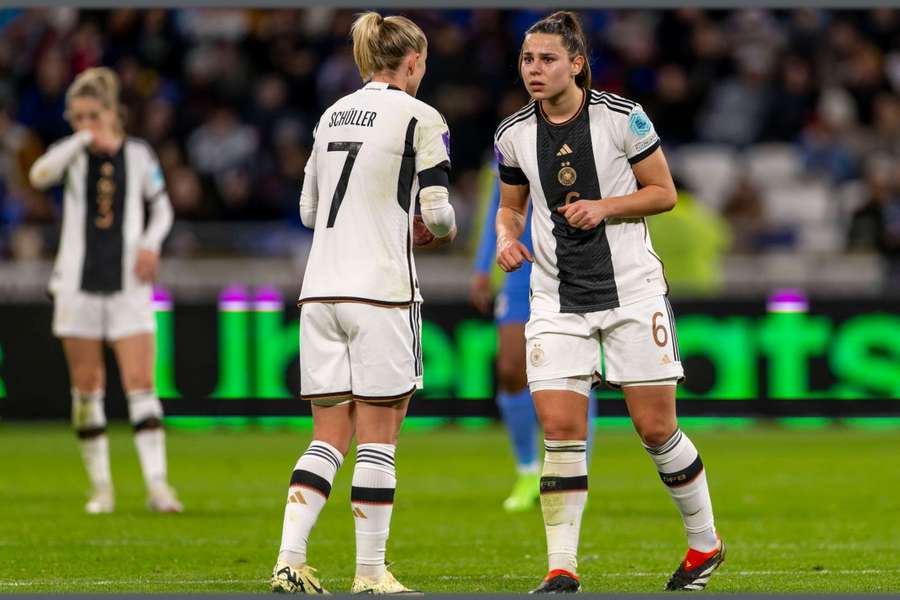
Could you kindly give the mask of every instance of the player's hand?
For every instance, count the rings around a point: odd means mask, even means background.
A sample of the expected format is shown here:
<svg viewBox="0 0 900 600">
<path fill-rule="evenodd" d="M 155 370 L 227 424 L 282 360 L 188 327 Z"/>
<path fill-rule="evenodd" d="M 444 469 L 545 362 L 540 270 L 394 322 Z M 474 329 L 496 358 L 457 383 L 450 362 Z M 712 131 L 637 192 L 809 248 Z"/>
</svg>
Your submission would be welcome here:
<svg viewBox="0 0 900 600">
<path fill-rule="evenodd" d="M 470 284 L 470 292 L 469 297 L 471 302 L 480 313 L 485 314 L 489 312 L 492 300 L 491 279 L 489 273 L 475 273 L 472 278 Z"/>
<path fill-rule="evenodd" d="M 117 153 L 122 141 L 120 136 L 102 127 L 91 129 L 92 139 L 90 146 L 91 150 L 100 153 L 111 155 Z"/>
<path fill-rule="evenodd" d="M 556 210 L 563 215 L 571 227 L 585 230 L 589 230 L 598 226 L 606 217 L 603 210 L 602 203 L 596 200 L 585 200 L 583 199 L 560 207 Z"/>
<path fill-rule="evenodd" d="M 152 283 L 157 279 L 159 270 L 159 254 L 152 250 L 141 247 L 138 252 L 134 271 L 139 280 L 145 283 Z"/>
<path fill-rule="evenodd" d="M 415 214 L 413 221 L 413 242 L 415 247 L 424 247 L 433 242 L 435 237 L 427 228 L 421 215 Z"/>
<path fill-rule="evenodd" d="M 496 261 L 503 271 L 510 272 L 517 270 L 526 261 L 533 263 L 534 261 L 533 257 L 525 245 L 518 240 L 503 238 L 497 242 L 497 257 Z"/>
</svg>

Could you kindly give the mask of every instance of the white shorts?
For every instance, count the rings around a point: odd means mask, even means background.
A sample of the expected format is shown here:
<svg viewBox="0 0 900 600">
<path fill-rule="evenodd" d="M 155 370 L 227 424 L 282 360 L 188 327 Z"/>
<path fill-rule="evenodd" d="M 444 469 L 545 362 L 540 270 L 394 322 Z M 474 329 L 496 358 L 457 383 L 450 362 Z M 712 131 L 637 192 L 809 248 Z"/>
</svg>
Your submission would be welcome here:
<svg viewBox="0 0 900 600">
<path fill-rule="evenodd" d="M 352 399 L 368 402 L 391 402 L 404 398 L 422 387 L 421 327 L 420 304 L 416 303 L 408 307 L 383 307 L 360 303 L 332 303 L 310 302 L 302 305 L 300 320 L 300 351 L 301 397 L 320 405 L 333 405 Z"/>
<path fill-rule="evenodd" d="M 529 383 L 547 380 L 598 375 L 601 371 L 601 345 L 603 350 L 606 382 L 614 387 L 640 382 L 683 379 L 683 372 L 675 334 L 673 313 L 666 297 L 657 296 L 613 309 L 580 314 L 533 310 L 525 329 L 527 360 L 527 374 Z"/>
<path fill-rule="evenodd" d="M 138 288 L 107 294 L 88 293 L 80 291 L 58 292 L 54 294 L 53 334 L 58 337 L 72 337 L 94 339 L 116 340 L 142 333 L 153 333 L 156 329 L 156 322 L 152 299 L 152 288 L 143 286 Z"/>
</svg>

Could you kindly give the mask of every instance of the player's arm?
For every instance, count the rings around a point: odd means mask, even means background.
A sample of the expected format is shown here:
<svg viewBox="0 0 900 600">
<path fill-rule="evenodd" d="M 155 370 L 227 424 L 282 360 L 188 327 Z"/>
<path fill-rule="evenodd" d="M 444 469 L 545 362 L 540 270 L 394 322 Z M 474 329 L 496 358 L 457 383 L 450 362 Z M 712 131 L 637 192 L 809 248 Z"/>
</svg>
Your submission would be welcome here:
<svg viewBox="0 0 900 600">
<path fill-rule="evenodd" d="M 172 227 L 174 215 L 170 199 L 167 192 L 163 176 L 156 156 L 149 150 L 149 164 L 143 184 L 142 190 L 148 210 L 148 220 L 147 225 L 141 237 L 134 271 L 140 280 L 148 283 L 156 280 L 159 272 L 159 257 L 162 243 Z"/>
<path fill-rule="evenodd" d="M 34 188 L 43 190 L 59 183 L 68 167 L 81 150 L 88 146 L 93 140 L 92 134 L 86 130 L 82 130 L 51 146 L 42 156 L 38 158 L 32 166 L 29 173 L 29 181 Z"/>
<path fill-rule="evenodd" d="M 504 271 L 509 272 L 518 269 L 526 260 L 533 263 L 533 257 L 527 248 L 519 239 L 524 231 L 527 217 L 529 190 L 529 183 L 509 183 L 501 180 L 500 187 L 500 202 L 496 220 L 497 250 L 497 263 Z"/>
<path fill-rule="evenodd" d="M 639 187 L 634 193 L 616 197 L 610 197 L 597 200 L 580 200 L 559 208 L 559 212 L 565 216 L 570 226 L 582 229 L 592 229 L 608 218 L 638 218 L 657 214 L 671 210 L 675 205 L 677 198 L 676 190 L 658 137 L 652 123 L 638 104 L 633 108 L 626 118 L 615 117 L 618 128 L 613 130 L 614 142 L 623 151 L 631 166 Z"/>
<path fill-rule="evenodd" d="M 318 203 L 318 191 L 316 169 L 317 164 L 316 153 L 316 146 L 314 142 L 304 169 L 304 179 L 301 191 L 299 206 L 301 221 L 304 226 L 310 229 L 314 229 L 316 219 Z M 318 123 L 313 132 L 314 139 L 318 125 Z"/>
<path fill-rule="evenodd" d="M 499 208 L 499 179 L 494 179 L 489 203 L 485 210 L 480 238 L 474 262 L 474 273 L 471 279 L 469 292 L 470 302 L 483 314 L 488 314 L 493 296 L 491 282 L 491 270 L 494 262 L 496 243 L 496 215 Z"/>
<path fill-rule="evenodd" d="M 442 246 L 451 242 L 455 239 L 457 232 L 454 209 L 449 201 L 449 174 L 451 165 L 449 154 L 449 130 L 443 118 L 436 110 L 422 118 L 420 126 L 416 128 L 416 168 L 419 187 L 419 201 L 421 212 L 421 221 L 415 220 L 421 225 L 416 225 L 415 239 L 417 247 L 430 248 Z"/>
</svg>

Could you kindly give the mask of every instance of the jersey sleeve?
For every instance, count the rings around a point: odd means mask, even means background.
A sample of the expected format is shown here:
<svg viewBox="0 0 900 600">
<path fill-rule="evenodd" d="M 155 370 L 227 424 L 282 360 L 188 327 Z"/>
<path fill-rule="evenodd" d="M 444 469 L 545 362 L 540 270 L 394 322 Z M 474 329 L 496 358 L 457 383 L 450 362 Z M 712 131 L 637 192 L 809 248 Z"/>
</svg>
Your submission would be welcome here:
<svg viewBox="0 0 900 600">
<path fill-rule="evenodd" d="M 149 146 L 144 146 L 147 153 L 147 166 L 142 184 L 142 191 L 145 202 L 151 203 L 164 193 L 166 189 L 165 181 L 163 175 L 158 159 L 155 153 Z"/>
<path fill-rule="evenodd" d="M 511 185 L 527 185 L 529 182 L 526 176 L 522 170 L 516 154 L 511 132 L 507 129 L 503 130 L 502 126 L 495 135 L 494 146 L 494 150 L 500 178 L 501 182 Z"/>
<path fill-rule="evenodd" d="M 622 148 L 630 164 L 635 165 L 654 152 L 660 145 L 660 139 L 652 122 L 640 105 L 636 104 L 630 111 L 626 118 L 620 119 L 623 128 L 622 135 Z"/>
<path fill-rule="evenodd" d="M 435 186 L 449 187 L 450 156 L 449 157 L 450 137 L 449 129 L 441 114 L 435 110 L 425 116 L 416 128 L 415 143 L 415 166 L 418 177 L 420 189 Z"/>
</svg>

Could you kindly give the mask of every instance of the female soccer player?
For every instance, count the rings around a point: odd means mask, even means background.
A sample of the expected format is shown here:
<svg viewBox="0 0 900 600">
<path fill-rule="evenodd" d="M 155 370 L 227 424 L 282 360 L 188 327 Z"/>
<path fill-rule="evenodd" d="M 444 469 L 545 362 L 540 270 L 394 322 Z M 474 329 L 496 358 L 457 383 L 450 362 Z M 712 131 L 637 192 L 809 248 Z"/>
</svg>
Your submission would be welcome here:
<svg viewBox="0 0 900 600">
<path fill-rule="evenodd" d="M 508 512 L 522 512 L 538 504 L 540 488 L 540 472 L 536 443 L 538 424 L 533 402 L 526 381 L 525 326 L 529 316 L 529 292 L 531 264 L 525 262 L 521 268 L 508 274 L 495 300 L 495 316 L 498 339 L 496 365 L 498 390 L 496 401 L 513 447 L 518 477 L 510 494 L 503 502 L 503 508 Z M 486 214 L 475 262 L 475 272 L 470 283 L 470 298 L 477 309 L 483 313 L 488 311 L 491 301 L 491 266 L 494 262 L 496 242 L 495 218 L 499 205 L 499 182 L 492 186 L 491 199 Z M 593 433 L 593 419 L 596 415 L 596 401 L 589 397 L 586 454 L 590 460 Z M 521 238 L 527 249 L 531 251 L 530 221 L 526 220 L 524 231 Z"/>
<path fill-rule="evenodd" d="M 120 113 L 119 82 L 114 72 L 106 68 L 90 68 L 79 75 L 67 91 L 65 116 L 76 133 L 51 146 L 35 163 L 30 172 L 31 184 L 40 189 L 65 182 L 62 235 L 50 285 L 54 301 L 53 332 L 62 341 L 72 385 L 72 418 L 93 491 L 85 509 L 90 513 L 109 513 L 115 508 L 109 460 L 104 405 L 105 377 L 102 342 L 106 341 L 113 347 L 128 402 L 129 415 L 148 495 L 147 507 L 158 512 L 181 512 L 183 507 L 168 484 L 162 406 L 155 392 L 154 371 L 155 349 L 155 317 L 152 305 L 152 284 L 158 273 L 160 247 L 172 224 L 172 210 L 158 162 L 152 149 L 141 139 L 126 137 Z M 145 224 L 145 208 L 149 208 L 149 221 Z"/>
<path fill-rule="evenodd" d="M 455 213 L 448 200 L 449 130 L 441 114 L 415 97 L 425 72 L 427 41 L 421 29 L 407 18 L 368 12 L 358 17 L 352 27 L 354 59 L 366 85 L 327 108 L 316 127 L 314 146 L 307 164 L 300 202 L 301 219 L 315 231 L 301 291 L 301 397 L 312 402 L 313 441 L 297 462 L 291 478 L 285 510 L 281 548 L 272 578 L 272 591 L 322 593 L 324 589 L 307 563 L 307 541 L 355 433 L 358 446 L 350 496 L 356 531 L 356 574 L 351 591 L 355 593 L 410 593 L 385 567 L 385 553 L 396 485 L 395 456 L 397 436 L 411 396 L 422 384 L 420 293 L 411 247 L 429 247 L 448 243 L 456 236 Z M 421 204 L 421 216 L 414 216 L 417 193 Z"/>
<path fill-rule="evenodd" d="M 582 511 L 588 493 L 585 451 L 587 396 L 604 350 L 607 384 L 622 387 L 634 426 L 681 513 L 690 549 L 667 584 L 667 589 L 702 589 L 726 552 L 716 532 L 704 468 L 696 448 L 676 424 L 675 386 L 683 377 L 662 266 L 652 249 L 644 217 L 670 210 L 676 202 L 675 188 L 653 125 L 639 105 L 615 95 L 592 90 L 585 38 L 575 14 L 559 11 L 536 23 L 527 31 L 520 54 L 520 73 L 532 101 L 501 123 L 494 138 L 501 179 L 501 199 L 497 219 L 497 263 L 506 271 L 516 271 L 525 261 L 533 262 L 531 313 L 526 329 L 528 382 L 545 435 L 545 459 L 541 481 L 541 500 L 548 546 L 549 573 L 535 592 L 577 592 L 577 549 Z M 520 241 L 530 195 L 532 199 L 533 255 Z"/>
</svg>

